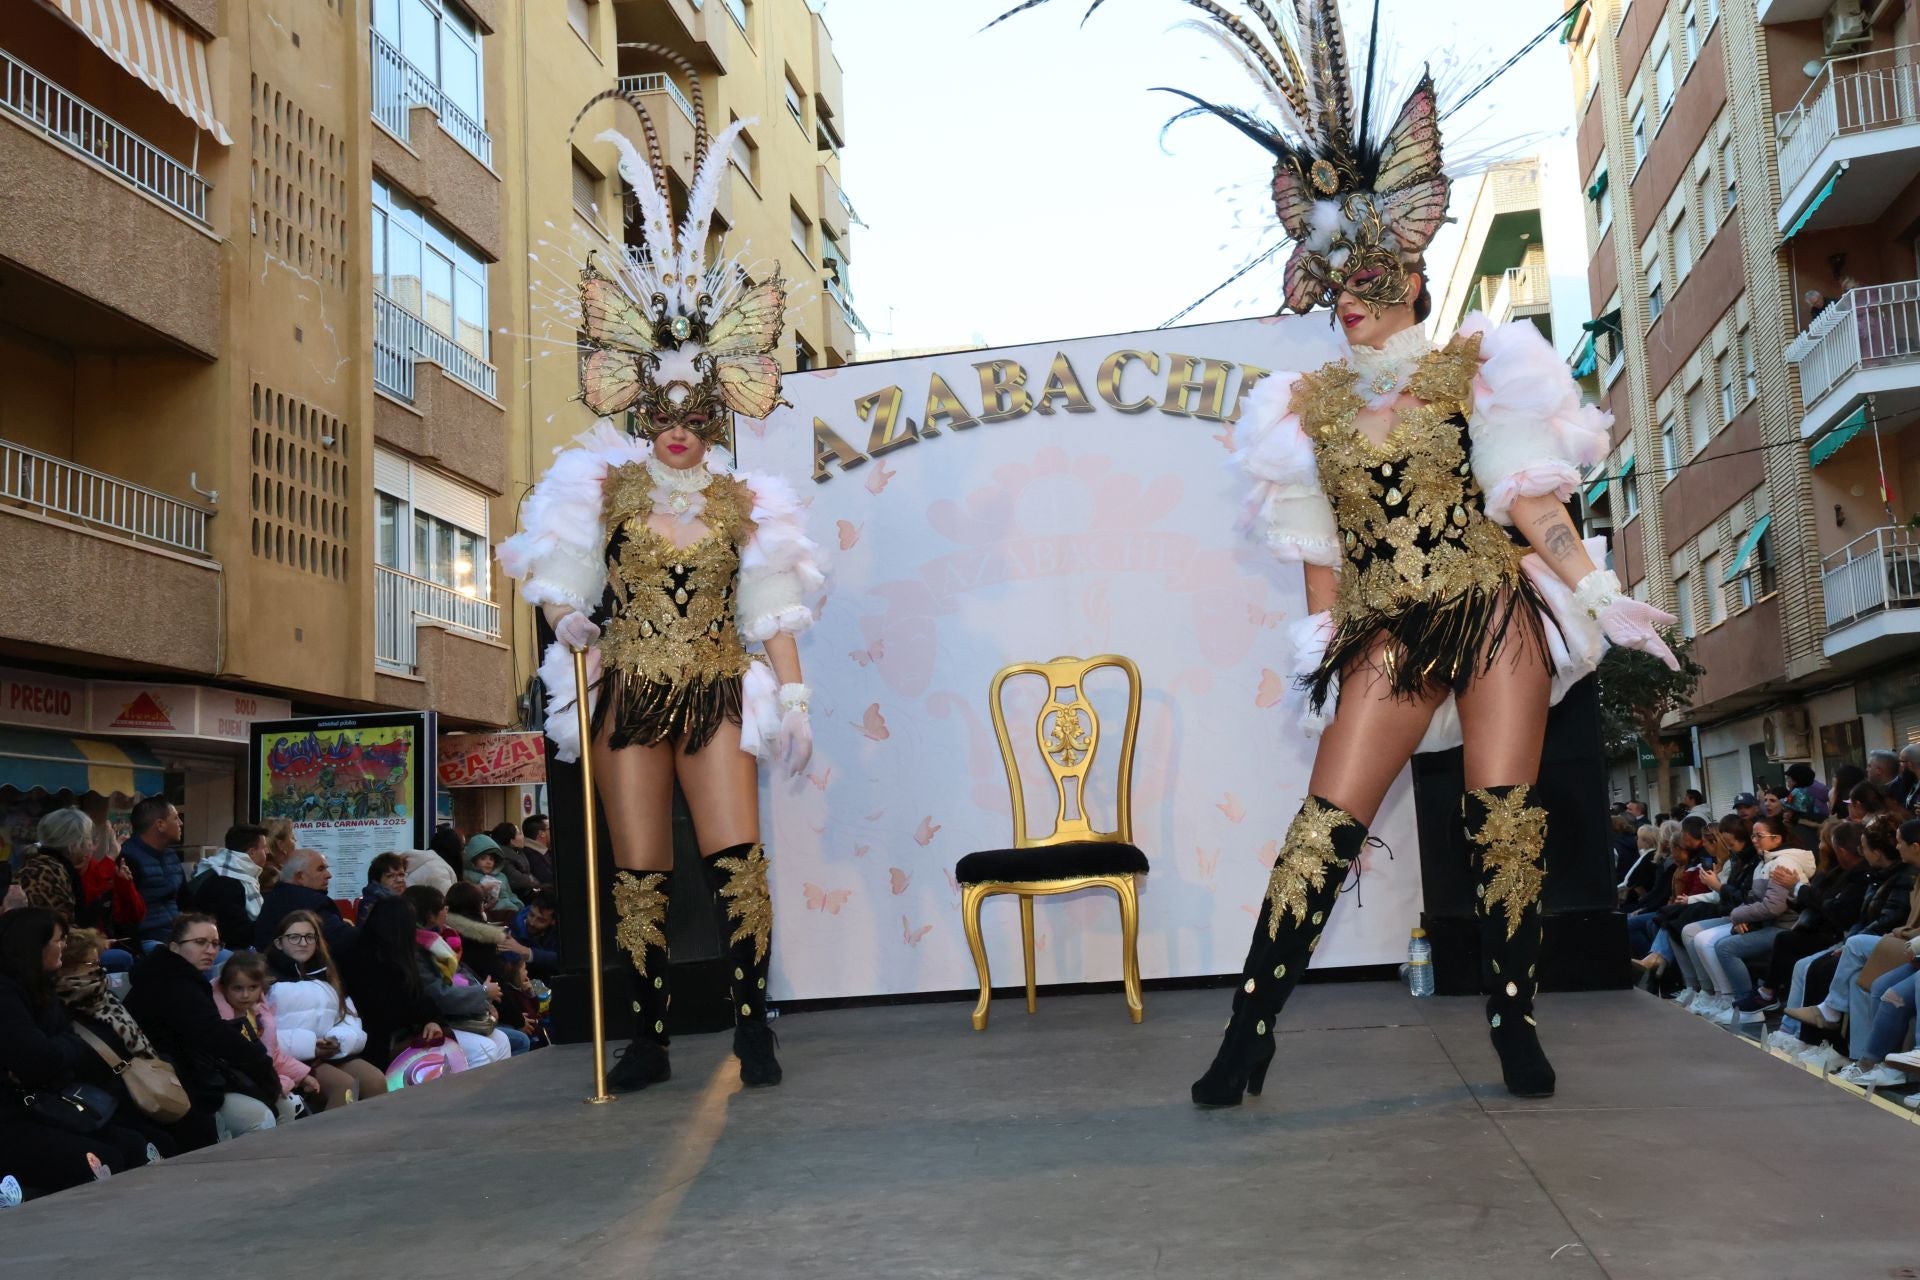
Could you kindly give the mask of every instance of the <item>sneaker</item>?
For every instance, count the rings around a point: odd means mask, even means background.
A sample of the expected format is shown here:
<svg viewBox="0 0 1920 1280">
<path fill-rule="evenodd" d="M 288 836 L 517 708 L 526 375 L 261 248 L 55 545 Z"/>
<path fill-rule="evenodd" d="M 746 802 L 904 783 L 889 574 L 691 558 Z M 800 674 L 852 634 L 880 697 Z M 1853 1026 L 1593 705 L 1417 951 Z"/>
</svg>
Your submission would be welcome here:
<svg viewBox="0 0 1920 1280">
<path fill-rule="evenodd" d="M 1732 1001 L 1730 997 L 1709 993 L 1696 998 L 1690 1007 L 1690 1011 L 1711 1020 L 1723 1019 L 1731 1009 Z"/>
<path fill-rule="evenodd" d="M 1912 1051 L 1888 1054 L 1883 1061 L 1888 1064 L 1912 1068 L 1920 1071 L 1920 1048 Z"/>
<path fill-rule="evenodd" d="M 1766 1036 L 1764 1043 L 1770 1049 L 1796 1056 L 1804 1054 L 1809 1046 L 1797 1036 L 1783 1030 L 1775 1030 Z"/>
<path fill-rule="evenodd" d="M 1779 1001 L 1768 997 L 1755 990 L 1735 1001 L 1734 1008 L 1741 1013 L 1758 1013 L 1763 1015 L 1779 1008 Z"/>
<path fill-rule="evenodd" d="M 1701 994 L 1690 988 L 1684 987 L 1670 998 L 1671 1002 L 1682 1008 L 1690 1008 L 1697 995 Z"/>
<path fill-rule="evenodd" d="M 9 1175 L 0 1178 L 0 1209 L 18 1207 L 24 1200 L 22 1188 L 16 1177 Z"/>
<path fill-rule="evenodd" d="M 1831 1045 L 1823 1045 L 1810 1048 L 1797 1057 L 1797 1061 L 1815 1071 L 1826 1074 L 1840 1071 L 1851 1065 L 1851 1061 Z"/>
<path fill-rule="evenodd" d="M 1868 1069 L 1856 1063 L 1840 1073 L 1838 1078 L 1847 1083 L 1872 1089 L 1904 1086 L 1907 1082 L 1907 1075 L 1897 1068 L 1883 1065 Z"/>
<path fill-rule="evenodd" d="M 1766 1018 L 1765 1012 L 1757 1010 L 1740 1010 L 1737 1004 L 1727 1020 L 1736 1025 L 1764 1025 Z"/>
<path fill-rule="evenodd" d="M 1920 1111 L 1920 1092 L 1916 1092 L 1901 1099 L 1901 1105 L 1911 1110 Z"/>
</svg>

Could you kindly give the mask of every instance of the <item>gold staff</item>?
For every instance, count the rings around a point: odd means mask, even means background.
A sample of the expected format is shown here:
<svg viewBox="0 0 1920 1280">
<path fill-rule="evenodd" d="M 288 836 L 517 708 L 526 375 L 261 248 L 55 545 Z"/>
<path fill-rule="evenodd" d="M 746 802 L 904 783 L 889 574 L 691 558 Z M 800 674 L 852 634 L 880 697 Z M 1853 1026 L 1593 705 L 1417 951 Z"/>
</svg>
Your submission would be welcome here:
<svg viewBox="0 0 1920 1280">
<path fill-rule="evenodd" d="M 590 747 L 591 733 L 585 649 L 575 649 L 573 653 L 580 749 L 580 771 L 585 817 L 585 843 L 590 967 L 590 989 L 594 1071 L 594 1095 L 584 1101 L 593 1104 L 604 1104 L 615 1100 L 606 1088 L 606 1049 L 602 981 L 601 935 L 598 878 L 597 827 Z"/>
</svg>

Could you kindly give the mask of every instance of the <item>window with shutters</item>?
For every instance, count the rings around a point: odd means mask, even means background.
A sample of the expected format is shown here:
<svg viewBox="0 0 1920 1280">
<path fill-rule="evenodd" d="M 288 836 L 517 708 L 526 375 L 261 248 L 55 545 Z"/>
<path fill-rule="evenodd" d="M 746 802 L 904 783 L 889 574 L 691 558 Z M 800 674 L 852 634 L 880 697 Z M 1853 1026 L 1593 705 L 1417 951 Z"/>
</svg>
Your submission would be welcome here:
<svg viewBox="0 0 1920 1280">
<path fill-rule="evenodd" d="M 1639 514 L 1640 506 L 1638 496 L 1634 462 L 1629 459 L 1621 473 L 1624 497 L 1625 520 L 1631 520 Z"/>
<path fill-rule="evenodd" d="M 1691 222 L 1687 215 L 1684 198 L 1676 200 L 1669 222 L 1669 232 L 1676 288 L 1690 272 L 1694 259 Z"/>
<path fill-rule="evenodd" d="M 804 100 L 804 94 L 790 72 L 784 77 L 785 103 L 790 114 L 801 127 L 804 133 L 806 126 Z"/>
<path fill-rule="evenodd" d="M 1649 324 L 1658 319 L 1664 308 L 1664 296 L 1661 253 L 1657 234 L 1651 234 L 1642 246 L 1642 261 L 1643 277 L 1646 282 Z"/>
<path fill-rule="evenodd" d="M 749 181 L 757 187 L 759 180 L 759 149 L 748 133 L 743 130 L 735 136 L 731 151 L 731 162 Z"/>
<path fill-rule="evenodd" d="M 1721 557 L 1717 552 L 1702 558 L 1701 571 L 1707 606 L 1707 624 L 1709 628 L 1718 625 L 1726 619 L 1725 592 L 1721 582 Z"/>
<path fill-rule="evenodd" d="M 1631 128 L 1630 137 L 1632 162 L 1635 172 L 1644 161 L 1647 153 L 1647 127 L 1645 102 L 1636 100 L 1631 104 L 1630 111 Z"/>
<path fill-rule="evenodd" d="M 790 206 L 790 238 L 792 243 L 808 261 L 812 260 L 810 244 L 811 232 L 811 223 L 797 206 Z"/>
<path fill-rule="evenodd" d="M 1711 391 L 1706 380 L 1702 378 L 1689 388 L 1685 398 L 1687 425 L 1692 453 L 1703 449 L 1721 424 L 1714 419 Z"/>
<path fill-rule="evenodd" d="M 1724 352 L 1716 358 L 1716 368 L 1720 390 L 1722 421 L 1731 422 L 1739 407 L 1736 398 L 1733 361 L 1731 353 Z"/>
<path fill-rule="evenodd" d="M 1670 481 L 1678 466 L 1680 461 L 1676 431 L 1676 419 L 1670 414 L 1662 420 L 1659 430 L 1664 474 L 1662 480 L 1663 484 Z"/>
<path fill-rule="evenodd" d="M 600 176 L 576 153 L 571 168 L 572 200 L 576 211 L 596 225 L 600 225 Z"/>
<path fill-rule="evenodd" d="M 1658 118 L 1662 124 L 1672 108 L 1675 92 L 1674 64 L 1671 49 L 1664 49 L 1658 54 L 1655 65 L 1655 96 L 1658 107 Z"/>
<path fill-rule="evenodd" d="M 592 29 L 594 12 L 597 7 L 595 0 L 567 0 L 567 14 L 569 25 L 581 39 L 591 46 L 594 42 Z"/>
<path fill-rule="evenodd" d="M 1693 594 L 1693 581 L 1690 573 L 1677 574 L 1674 580 L 1675 602 L 1675 612 L 1681 634 L 1688 638 L 1693 638 L 1697 633 L 1695 624 Z"/>
<path fill-rule="evenodd" d="M 1730 211 L 1737 206 L 1737 187 L 1733 145 L 1731 139 L 1720 147 L 1720 170 L 1724 196 L 1724 208 Z"/>
<path fill-rule="evenodd" d="M 1682 24 L 1682 34 L 1687 66 L 1690 70 L 1699 55 L 1701 42 L 1700 37 L 1701 30 L 1697 5 L 1690 0 L 1683 13 Z"/>
<path fill-rule="evenodd" d="M 1703 226 L 1703 242 L 1710 242 L 1718 230 L 1718 208 L 1713 189 L 1713 175 L 1710 165 L 1698 179 L 1696 194 L 1696 202 L 1699 209 Z"/>
<path fill-rule="evenodd" d="M 384 448 L 375 453 L 376 514 L 376 559 L 379 564 L 438 584 L 476 599 L 491 599 L 488 498 L 482 493 Z"/>
</svg>

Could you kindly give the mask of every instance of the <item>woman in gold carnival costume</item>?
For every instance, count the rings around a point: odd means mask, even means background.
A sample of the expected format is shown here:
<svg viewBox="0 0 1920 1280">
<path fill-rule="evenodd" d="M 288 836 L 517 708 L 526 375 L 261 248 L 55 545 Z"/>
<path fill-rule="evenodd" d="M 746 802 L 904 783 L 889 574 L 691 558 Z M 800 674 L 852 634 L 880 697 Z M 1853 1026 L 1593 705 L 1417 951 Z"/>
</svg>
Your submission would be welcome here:
<svg viewBox="0 0 1920 1280">
<path fill-rule="evenodd" d="M 1311 372 L 1275 372 L 1250 393 L 1236 428 L 1237 463 L 1254 479 L 1253 520 L 1276 557 L 1303 564 L 1310 617 L 1295 625 L 1296 665 L 1321 737 L 1308 792 L 1277 857 L 1219 1052 L 1190 1092 L 1200 1107 L 1231 1106 L 1260 1091 L 1275 1050 L 1274 1021 L 1302 973 L 1388 789 L 1415 750 L 1464 744 L 1464 834 L 1474 857 L 1487 1018 L 1507 1088 L 1519 1097 L 1551 1094 L 1555 1075 L 1539 1044 L 1534 1015 L 1547 813 L 1532 803 L 1550 704 L 1593 667 L 1609 641 L 1674 660 L 1657 631 L 1674 619 L 1624 594 L 1598 543 L 1582 544 L 1564 508 L 1583 471 L 1607 452 L 1609 416 L 1583 405 L 1568 369 L 1529 321 L 1493 326 L 1477 313 L 1442 345 L 1428 339 L 1423 252 L 1445 218 L 1448 193 L 1434 83 L 1425 72 L 1390 120 L 1376 117 L 1377 4 L 1363 82 L 1356 94 L 1337 0 L 1293 0 L 1291 7 L 1246 0 L 1248 18 L 1213 0 L 1187 0 L 1266 93 L 1265 115 L 1192 97 L 1192 112 L 1222 117 L 1275 156 L 1272 190 L 1281 227 L 1295 247 L 1284 271 L 1285 306 L 1302 314 L 1324 306 L 1344 333 L 1348 354 Z"/>
<path fill-rule="evenodd" d="M 677 230 L 655 130 L 637 101 L 648 153 L 608 131 L 645 221 L 645 251 L 588 262 L 580 283 L 583 400 L 601 419 L 558 456 L 523 505 L 521 531 L 500 548 L 501 562 L 529 602 L 542 607 L 556 637 L 540 668 L 549 692 L 546 729 L 563 761 L 579 758 L 571 652 L 588 651 L 594 771 L 614 850 L 616 935 L 633 986 L 634 1038 L 609 1075 L 609 1086 L 626 1091 L 667 1080 L 668 951 L 665 928 L 671 882 L 673 793 L 676 780 L 687 798 L 711 888 L 726 906 L 737 1054 L 744 1085 L 775 1085 L 782 1079 L 766 1007 L 772 916 L 765 851 L 758 832 L 757 757 L 802 770 L 811 751 L 808 704 L 795 638 L 813 619 L 804 599 L 822 584 L 800 501 L 782 478 L 732 472 L 714 450 L 728 440 L 733 414 L 764 418 L 779 402 L 779 368 L 771 355 L 782 333 L 785 293 L 779 274 L 755 284 L 737 259 L 706 262 L 708 227 L 738 123 L 709 142 L 697 77 L 687 71 L 697 133 L 696 180 Z"/>
</svg>

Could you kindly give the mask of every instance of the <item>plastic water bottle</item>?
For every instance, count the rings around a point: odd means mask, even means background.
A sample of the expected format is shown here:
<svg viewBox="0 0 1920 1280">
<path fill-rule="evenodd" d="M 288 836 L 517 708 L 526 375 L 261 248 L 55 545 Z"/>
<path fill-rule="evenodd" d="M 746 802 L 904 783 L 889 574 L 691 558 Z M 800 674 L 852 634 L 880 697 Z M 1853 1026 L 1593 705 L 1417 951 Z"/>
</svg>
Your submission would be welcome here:
<svg viewBox="0 0 1920 1280">
<path fill-rule="evenodd" d="M 1416 926 L 1412 931 L 1408 951 L 1407 976 L 1410 993 L 1417 998 L 1432 997 L 1435 990 L 1432 963 L 1432 950 L 1424 929 Z"/>
</svg>

